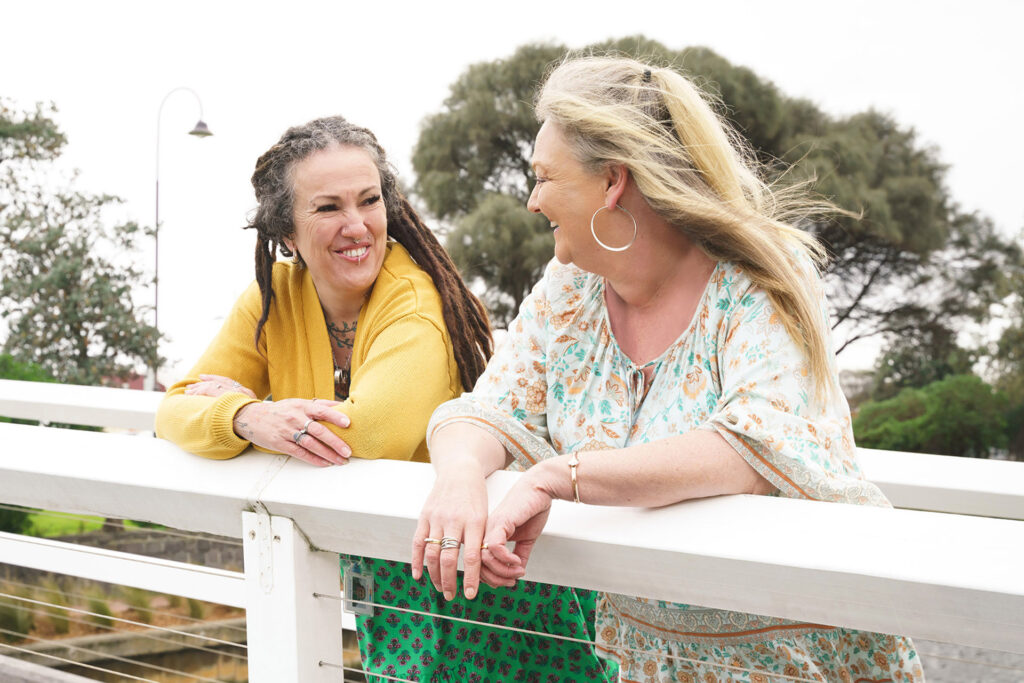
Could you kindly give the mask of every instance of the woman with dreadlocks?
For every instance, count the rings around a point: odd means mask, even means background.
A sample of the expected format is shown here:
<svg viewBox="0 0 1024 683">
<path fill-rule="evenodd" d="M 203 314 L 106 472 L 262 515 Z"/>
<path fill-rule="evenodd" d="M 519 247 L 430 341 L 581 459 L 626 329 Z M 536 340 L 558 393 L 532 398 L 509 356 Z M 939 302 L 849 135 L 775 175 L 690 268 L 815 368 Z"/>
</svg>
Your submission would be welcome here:
<svg viewBox="0 0 1024 683">
<path fill-rule="evenodd" d="M 473 385 L 492 349 L 486 311 L 465 286 L 448 255 L 403 196 L 382 149 L 371 132 L 336 116 L 291 128 L 258 160 L 252 180 L 259 206 L 248 227 L 256 230 L 255 281 L 241 297 L 216 338 L 187 377 L 170 388 L 157 413 L 156 432 L 191 452 L 213 458 L 231 458 L 249 447 L 286 454 L 318 466 L 345 463 L 349 457 L 427 460 L 424 432 L 432 408 Z M 275 263 L 278 250 L 293 261 Z M 400 405 L 404 420 L 389 419 Z"/>
<path fill-rule="evenodd" d="M 339 117 L 328 117 L 289 129 L 258 161 L 252 180 L 259 206 L 248 228 L 256 229 L 256 280 L 240 298 L 217 337 L 186 377 L 169 389 L 155 417 L 157 434 L 191 452 L 210 458 L 233 458 L 251 445 L 260 450 L 286 454 L 318 466 L 345 463 L 349 457 L 427 461 L 424 433 L 433 409 L 473 386 L 493 349 L 486 311 L 465 286 L 448 255 L 399 190 L 396 178 L 374 134 Z M 528 672 L 532 680 L 548 672 L 548 660 L 569 661 L 590 681 L 601 666 L 589 648 L 557 643 L 535 661 L 523 664 L 515 647 L 494 651 L 493 633 L 485 639 L 465 638 L 447 617 L 470 617 L 465 603 L 440 599 L 422 580 L 412 582 L 409 565 L 367 558 L 343 557 L 344 570 L 373 579 L 379 603 L 439 615 L 426 618 L 380 607 L 357 619 L 360 645 L 366 671 L 415 680 L 479 680 L 501 670 Z M 581 635 L 592 621 L 593 597 L 586 607 L 533 585 L 527 591 L 497 589 L 490 595 L 495 620 L 502 619 L 504 605 L 531 604 L 530 629 L 560 629 L 567 635 Z M 275 262 L 278 250 L 292 262 Z"/>
</svg>

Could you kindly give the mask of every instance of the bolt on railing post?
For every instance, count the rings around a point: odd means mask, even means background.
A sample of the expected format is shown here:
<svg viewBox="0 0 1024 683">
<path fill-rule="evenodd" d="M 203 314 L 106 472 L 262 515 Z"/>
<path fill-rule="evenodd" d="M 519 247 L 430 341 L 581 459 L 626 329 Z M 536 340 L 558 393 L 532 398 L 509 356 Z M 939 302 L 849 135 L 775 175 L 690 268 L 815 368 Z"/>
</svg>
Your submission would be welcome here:
<svg viewBox="0 0 1024 683">
<path fill-rule="evenodd" d="M 314 593 L 339 595 L 339 554 L 314 550 L 292 520 L 261 512 L 243 512 L 243 533 L 246 588 L 249 682 L 254 683 L 332 683 L 343 680 L 343 673 L 339 668 L 319 665 L 321 661 L 334 662 L 341 661 L 342 641 L 342 616 L 339 601 L 315 598 Z"/>
</svg>

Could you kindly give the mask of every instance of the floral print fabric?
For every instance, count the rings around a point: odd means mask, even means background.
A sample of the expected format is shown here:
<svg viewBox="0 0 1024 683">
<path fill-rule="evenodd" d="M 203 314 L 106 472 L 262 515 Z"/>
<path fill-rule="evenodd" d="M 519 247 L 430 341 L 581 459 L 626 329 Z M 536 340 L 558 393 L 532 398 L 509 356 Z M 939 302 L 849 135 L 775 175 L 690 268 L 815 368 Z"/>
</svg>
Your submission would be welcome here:
<svg viewBox="0 0 1024 683">
<path fill-rule="evenodd" d="M 603 279 L 576 267 L 552 262 L 522 307 L 509 332 L 472 391 L 437 408 L 427 434 L 452 421 L 475 423 L 496 436 L 514 457 L 513 469 L 523 470 L 545 458 L 577 450 L 618 449 L 699 429 L 716 431 L 784 497 L 885 506 L 889 504 L 876 486 L 864 480 L 856 461 L 849 408 L 838 389 L 823 397 L 816 393 L 805 354 L 787 332 L 769 298 L 734 263 L 717 263 L 689 327 L 667 350 L 641 368 L 620 350 L 608 321 Z M 758 671 L 772 671 L 771 656 L 753 657 L 750 649 L 784 639 L 787 652 L 806 662 L 826 662 L 835 657 L 853 657 L 847 649 L 830 654 L 816 644 L 866 638 L 877 645 L 867 649 L 874 655 L 892 636 L 858 633 L 830 627 L 606 593 L 598 600 L 597 644 L 622 661 L 624 680 L 684 680 L 670 656 L 678 649 L 706 662 L 756 661 Z M 900 667 L 889 665 L 893 672 L 908 671 L 902 679 L 885 673 L 879 663 L 873 674 L 854 676 L 866 680 L 923 680 L 910 641 L 897 637 Z M 819 679 L 807 668 L 811 680 L 844 680 L 825 666 Z M 644 657 L 631 649 L 624 660 L 619 648 L 643 642 Z M 643 370 L 653 367 L 653 377 L 644 395 Z M 829 315 L 815 275 L 823 317 Z M 666 678 L 645 674 L 650 668 L 665 672 Z"/>
</svg>

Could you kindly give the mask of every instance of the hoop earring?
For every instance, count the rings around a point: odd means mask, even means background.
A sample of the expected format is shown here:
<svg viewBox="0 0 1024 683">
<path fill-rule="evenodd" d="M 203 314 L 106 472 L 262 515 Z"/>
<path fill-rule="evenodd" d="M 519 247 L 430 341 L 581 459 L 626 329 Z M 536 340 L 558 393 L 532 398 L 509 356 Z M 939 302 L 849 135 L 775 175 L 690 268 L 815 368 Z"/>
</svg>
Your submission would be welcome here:
<svg viewBox="0 0 1024 683">
<path fill-rule="evenodd" d="M 596 210 L 591 218 L 590 227 L 594 239 L 603 249 L 613 252 L 622 252 L 630 248 L 637 238 L 638 230 L 638 226 L 634 216 L 626 209 L 617 203 L 615 207 L 629 216 L 633 224 L 634 231 L 631 240 L 623 246 L 619 247 L 610 247 L 597 237 L 594 224 L 594 221 L 601 210 L 606 209 L 603 205 Z"/>
</svg>

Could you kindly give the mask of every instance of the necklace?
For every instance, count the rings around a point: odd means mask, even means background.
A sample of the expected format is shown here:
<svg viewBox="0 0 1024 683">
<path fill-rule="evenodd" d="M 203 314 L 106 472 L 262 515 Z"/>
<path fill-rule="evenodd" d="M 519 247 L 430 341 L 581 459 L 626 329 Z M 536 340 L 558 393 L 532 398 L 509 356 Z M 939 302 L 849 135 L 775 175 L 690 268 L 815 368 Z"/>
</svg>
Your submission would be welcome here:
<svg viewBox="0 0 1024 683">
<path fill-rule="evenodd" d="M 334 359 L 334 376 L 335 392 L 336 398 L 341 397 L 341 401 L 348 397 L 348 392 L 350 384 L 350 374 L 351 354 L 350 354 L 343 368 L 339 367 Z"/>
<path fill-rule="evenodd" d="M 351 364 L 357 325 L 357 321 L 348 322 L 342 321 L 339 325 L 328 319 L 327 330 L 332 346 L 331 352 L 333 368 L 334 390 L 336 400 L 344 400 L 348 398 L 351 381 L 350 368 Z M 339 366 L 335 351 L 336 349 L 341 350 L 345 358 L 343 367 Z M 349 351 L 346 355 L 343 350 Z"/>
</svg>

